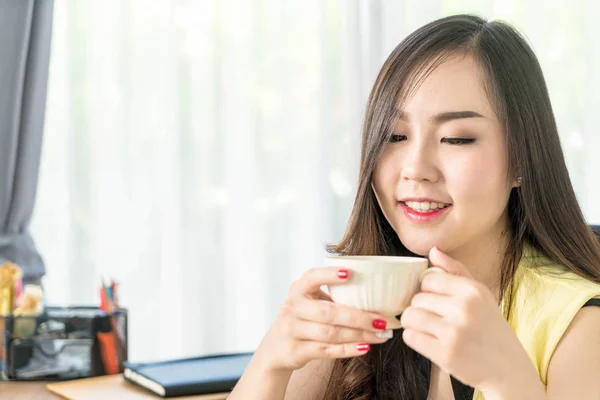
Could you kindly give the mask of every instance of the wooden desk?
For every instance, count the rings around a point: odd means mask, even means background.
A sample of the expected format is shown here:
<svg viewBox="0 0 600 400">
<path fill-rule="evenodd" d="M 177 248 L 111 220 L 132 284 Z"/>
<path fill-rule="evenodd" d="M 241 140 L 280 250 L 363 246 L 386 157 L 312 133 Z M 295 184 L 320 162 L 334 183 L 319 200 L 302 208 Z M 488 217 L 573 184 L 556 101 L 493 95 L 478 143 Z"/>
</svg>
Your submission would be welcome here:
<svg viewBox="0 0 600 400">
<path fill-rule="evenodd" d="M 64 400 L 64 399 L 50 392 L 46 388 L 46 382 L 0 382 L 0 398 L 3 400 Z"/>
<path fill-rule="evenodd" d="M 124 381 L 121 375 L 113 375 L 73 381 L 69 381 L 69 389 L 60 391 L 63 393 L 68 392 L 67 398 L 78 400 L 105 400 L 109 399 L 130 400 L 156 400 L 160 398 Z M 0 400 L 64 400 L 64 398 L 49 391 L 46 387 L 47 382 L 4 382 L 0 381 Z M 225 400 L 228 393 L 218 394 L 178 397 L 170 398 L 174 400 Z"/>
</svg>

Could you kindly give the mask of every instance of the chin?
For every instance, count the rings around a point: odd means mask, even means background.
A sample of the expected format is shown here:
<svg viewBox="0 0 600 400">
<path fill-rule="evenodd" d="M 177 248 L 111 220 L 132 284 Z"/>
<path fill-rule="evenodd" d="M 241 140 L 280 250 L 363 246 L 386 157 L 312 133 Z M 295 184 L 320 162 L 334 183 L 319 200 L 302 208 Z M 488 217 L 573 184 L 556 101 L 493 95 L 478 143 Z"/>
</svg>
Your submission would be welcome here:
<svg viewBox="0 0 600 400">
<path fill-rule="evenodd" d="M 430 251 L 433 246 L 428 247 L 426 246 L 417 246 L 419 247 L 409 246 L 405 245 L 406 248 L 411 252 L 418 256 L 427 257 L 428 257 Z"/>
<path fill-rule="evenodd" d="M 408 238 L 404 240 L 399 236 L 400 240 L 405 247 L 410 251 L 415 254 L 422 256 L 427 256 L 432 248 L 437 245 L 432 238 L 424 238 L 419 240 L 415 240 L 415 238 Z"/>
<path fill-rule="evenodd" d="M 438 228 L 432 229 L 426 229 L 422 230 L 412 229 L 405 229 L 396 231 L 397 235 L 401 242 L 408 250 L 417 255 L 427 257 L 434 246 L 438 247 L 445 252 L 454 248 L 455 244 L 456 244 L 454 240 L 449 240 L 449 238 L 456 238 L 456 236 L 448 233 L 444 234 L 442 229 Z"/>
</svg>

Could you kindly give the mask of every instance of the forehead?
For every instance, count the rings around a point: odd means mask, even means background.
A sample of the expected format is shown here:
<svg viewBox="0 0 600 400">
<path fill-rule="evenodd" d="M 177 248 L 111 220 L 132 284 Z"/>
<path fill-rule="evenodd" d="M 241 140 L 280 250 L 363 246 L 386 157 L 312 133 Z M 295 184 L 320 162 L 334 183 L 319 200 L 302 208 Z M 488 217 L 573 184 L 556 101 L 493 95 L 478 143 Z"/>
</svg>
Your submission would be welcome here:
<svg viewBox="0 0 600 400">
<path fill-rule="evenodd" d="M 410 96 L 400 106 L 403 112 L 415 116 L 426 116 L 442 112 L 470 110 L 491 118 L 494 116 L 494 111 L 489 99 L 485 84 L 485 76 L 480 66 L 471 55 L 457 55 L 449 57 L 436 67 L 423 79 L 419 77 L 419 73 L 428 68 L 422 66 L 413 77 L 409 84 L 414 84 L 416 79 L 416 87 L 412 91 Z"/>
</svg>

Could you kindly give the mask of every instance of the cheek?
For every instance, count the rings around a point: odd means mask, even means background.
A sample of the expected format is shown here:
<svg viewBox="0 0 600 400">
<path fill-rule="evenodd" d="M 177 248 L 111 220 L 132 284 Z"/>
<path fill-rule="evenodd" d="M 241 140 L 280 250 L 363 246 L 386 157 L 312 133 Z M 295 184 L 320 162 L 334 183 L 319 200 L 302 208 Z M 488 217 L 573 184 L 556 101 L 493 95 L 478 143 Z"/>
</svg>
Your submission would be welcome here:
<svg viewBox="0 0 600 400">
<path fill-rule="evenodd" d="M 398 179 L 398 172 L 393 159 L 391 152 L 384 152 L 377 164 L 373 174 L 373 184 L 379 200 L 385 203 L 394 199 L 396 186 Z"/>
<path fill-rule="evenodd" d="M 510 188 L 507 177 L 507 166 L 500 156 L 493 154 L 486 156 L 474 157 L 456 164 L 445 172 L 446 182 L 449 191 L 455 202 L 458 205 L 481 208 L 489 208 L 504 207 Z"/>
</svg>

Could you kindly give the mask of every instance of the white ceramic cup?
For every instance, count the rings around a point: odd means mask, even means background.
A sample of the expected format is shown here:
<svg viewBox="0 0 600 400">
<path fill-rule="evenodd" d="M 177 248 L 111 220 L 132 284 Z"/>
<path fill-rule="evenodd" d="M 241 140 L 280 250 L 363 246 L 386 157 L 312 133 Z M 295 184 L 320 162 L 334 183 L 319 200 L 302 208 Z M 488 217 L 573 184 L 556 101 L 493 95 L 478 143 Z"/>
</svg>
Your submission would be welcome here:
<svg viewBox="0 0 600 400">
<path fill-rule="evenodd" d="M 415 257 L 378 256 L 330 256 L 325 258 L 325 266 L 332 266 L 349 269 L 350 276 L 347 282 L 327 286 L 333 302 L 368 311 L 375 312 L 385 317 L 388 329 L 398 329 L 402 327 L 400 322 L 396 317 L 408 307 L 413 296 L 418 292 L 422 279 L 431 272 L 444 272 L 442 268 L 434 267 L 428 268 L 428 259 Z"/>
</svg>

